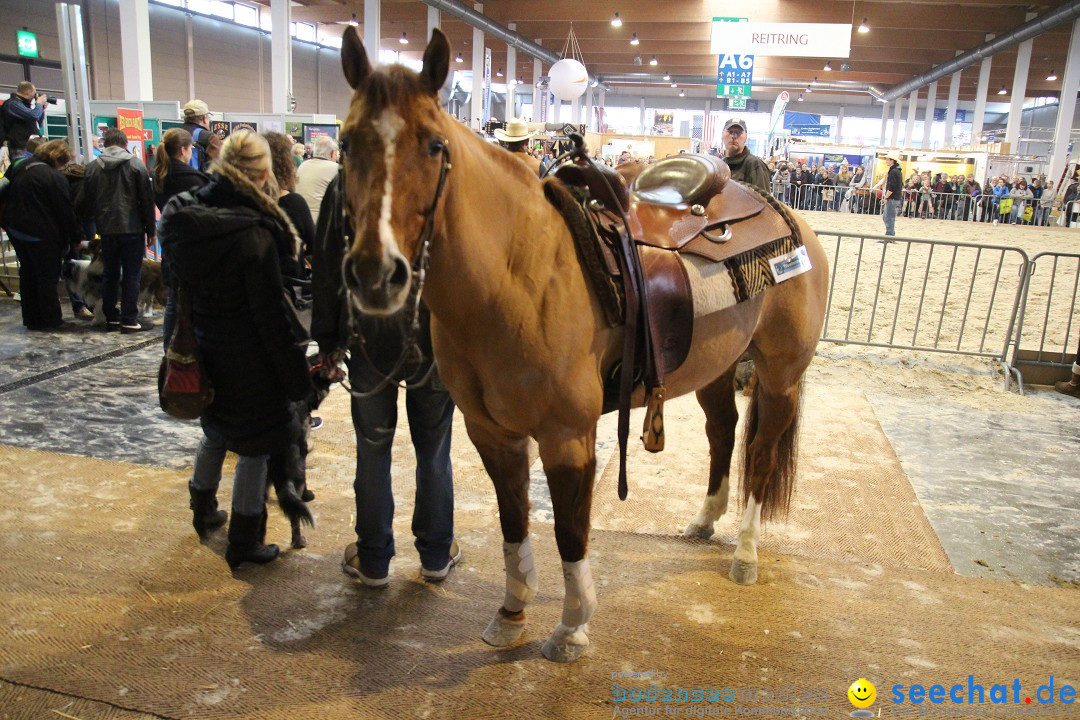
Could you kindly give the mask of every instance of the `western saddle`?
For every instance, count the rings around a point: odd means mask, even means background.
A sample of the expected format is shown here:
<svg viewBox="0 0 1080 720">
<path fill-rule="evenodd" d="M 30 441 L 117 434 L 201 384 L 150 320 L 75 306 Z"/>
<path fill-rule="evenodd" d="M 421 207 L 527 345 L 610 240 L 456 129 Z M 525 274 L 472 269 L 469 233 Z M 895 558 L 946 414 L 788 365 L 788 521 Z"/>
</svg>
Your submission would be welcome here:
<svg viewBox="0 0 1080 720">
<path fill-rule="evenodd" d="M 605 385 L 605 411 L 619 409 L 620 470 L 619 497 L 626 497 L 625 449 L 628 432 L 630 396 L 635 384 L 645 383 L 647 409 L 642 440 L 648 451 L 659 452 L 664 448 L 663 416 L 664 378 L 684 363 L 692 344 L 694 312 L 690 284 L 680 253 L 689 253 L 717 263 L 792 234 L 792 226 L 758 191 L 730 179 L 729 167 L 717 157 L 687 153 L 647 166 L 616 170 L 589 160 L 579 135 L 569 161 L 559 166 L 554 174 L 557 181 L 545 180 L 545 193 L 566 219 L 611 327 L 624 325 L 623 355 Z"/>
</svg>

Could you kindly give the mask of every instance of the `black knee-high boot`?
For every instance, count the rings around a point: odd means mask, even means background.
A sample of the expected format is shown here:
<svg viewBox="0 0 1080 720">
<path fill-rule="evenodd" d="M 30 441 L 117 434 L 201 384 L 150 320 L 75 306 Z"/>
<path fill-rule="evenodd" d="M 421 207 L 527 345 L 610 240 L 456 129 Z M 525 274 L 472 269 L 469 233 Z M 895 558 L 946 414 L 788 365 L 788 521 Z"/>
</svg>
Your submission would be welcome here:
<svg viewBox="0 0 1080 720">
<path fill-rule="evenodd" d="M 280 554 L 277 545 L 262 543 L 265 537 L 267 513 L 265 507 L 259 515 L 245 515 L 237 512 L 234 507 L 228 531 L 229 542 L 225 556 L 228 564 L 233 570 L 245 562 L 264 564 L 272 561 Z"/>
<path fill-rule="evenodd" d="M 193 512 L 193 525 L 200 538 L 205 538 L 211 531 L 224 525 L 228 517 L 227 511 L 217 509 L 216 491 L 196 489 L 189 484 L 190 502 L 189 506 Z"/>
</svg>

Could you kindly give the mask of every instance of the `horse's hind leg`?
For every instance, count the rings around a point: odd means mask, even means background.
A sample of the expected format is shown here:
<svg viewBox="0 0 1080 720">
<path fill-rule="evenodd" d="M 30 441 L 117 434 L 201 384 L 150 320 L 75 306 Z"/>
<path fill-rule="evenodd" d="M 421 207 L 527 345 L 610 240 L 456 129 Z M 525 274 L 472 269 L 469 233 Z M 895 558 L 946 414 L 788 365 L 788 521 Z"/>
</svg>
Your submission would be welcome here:
<svg viewBox="0 0 1080 720">
<path fill-rule="evenodd" d="M 588 622 L 598 604 L 587 554 L 592 494 L 595 477 L 595 429 L 582 438 L 556 439 L 539 438 L 540 451 L 552 500 L 556 539 L 562 561 L 565 594 L 561 621 L 541 648 L 546 659 L 558 662 L 569 662 L 579 657 L 588 646 Z"/>
<path fill-rule="evenodd" d="M 714 522 L 726 512 L 729 495 L 729 479 L 731 460 L 735 443 L 735 430 L 738 418 L 738 412 L 735 401 L 734 377 L 738 362 L 717 379 L 697 392 L 697 398 L 706 415 L 706 432 L 710 447 L 710 467 L 708 491 L 702 508 L 685 530 L 684 535 L 708 539 L 714 534 Z"/>
<path fill-rule="evenodd" d="M 790 365 L 762 362 L 760 358 L 756 361 L 758 378 L 747 419 L 746 443 L 742 487 L 742 493 L 746 501 L 729 577 L 738 584 L 754 584 L 757 579 L 757 547 L 763 509 L 767 518 L 786 512 L 793 489 L 801 375 L 805 365 L 798 363 Z"/>
<path fill-rule="evenodd" d="M 505 575 L 505 591 L 503 604 L 482 635 L 484 642 L 497 647 L 506 647 L 517 641 L 524 629 L 525 619 L 524 609 L 536 594 L 538 585 L 532 549 L 528 536 L 529 506 L 528 493 L 529 467 L 527 438 L 499 435 L 466 419 L 466 428 L 493 482 L 497 497 L 502 532 Z"/>
</svg>

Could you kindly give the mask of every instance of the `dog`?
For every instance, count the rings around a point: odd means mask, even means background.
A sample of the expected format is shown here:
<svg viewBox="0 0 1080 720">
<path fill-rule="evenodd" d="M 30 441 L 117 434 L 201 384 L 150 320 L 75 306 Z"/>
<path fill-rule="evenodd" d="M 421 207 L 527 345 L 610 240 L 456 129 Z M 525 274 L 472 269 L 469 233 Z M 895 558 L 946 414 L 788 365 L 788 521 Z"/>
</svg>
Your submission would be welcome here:
<svg viewBox="0 0 1080 720">
<path fill-rule="evenodd" d="M 98 255 L 91 260 L 66 260 L 63 275 L 69 296 L 74 300 L 80 301 L 93 310 L 92 326 L 102 326 L 106 324 L 103 303 L 100 302 L 103 284 L 103 259 Z M 138 305 L 141 317 L 151 317 L 153 304 L 164 306 L 167 300 L 168 290 L 162 275 L 161 263 L 150 259 L 144 259 L 140 280 L 140 290 L 138 298 Z"/>
</svg>

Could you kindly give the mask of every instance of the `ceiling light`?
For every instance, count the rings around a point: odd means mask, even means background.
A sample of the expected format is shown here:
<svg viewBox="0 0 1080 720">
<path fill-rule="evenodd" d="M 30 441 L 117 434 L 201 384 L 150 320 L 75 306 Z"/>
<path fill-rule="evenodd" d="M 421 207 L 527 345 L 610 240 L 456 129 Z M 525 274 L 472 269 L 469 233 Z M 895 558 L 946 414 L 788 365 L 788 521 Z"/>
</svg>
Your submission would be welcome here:
<svg viewBox="0 0 1080 720">
<path fill-rule="evenodd" d="M 463 63 L 463 58 L 461 53 L 459 52 L 454 60 L 459 63 Z"/>
<path fill-rule="evenodd" d="M 996 94 L 1001 95 L 1005 95 L 1007 94 L 1007 90 L 1005 86 L 1003 85 Z"/>
<path fill-rule="evenodd" d="M 593 79 L 591 83 L 591 87 L 597 87 L 599 83 L 599 81 L 595 79 Z"/>
<path fill-rule="evenodd" d="M 810 85 L 809 85 L 805 88 L 805 92 L 808 93 L 812 93 L 813 91 Z"/>
<path fill-rule="evenodd" d="M 857 29 L 859 33 L 867 33 L 871 30 L 867 23 L 867 18 L 863 18 L 862 22 L 860 24 Z"/>
<path fill-rule="evenodd" d="M 614 27 L 622 27 L 622 21 L 619 12 L 615 12 L 614 16 L 611 21 L 611 25 Z"/>
<path fill-rule="evenodd" d="M 818 84 L 818 80 L 816 76 L 815 76 L 810 84 L 811 85 L 816 85 Z"/>
<path fill-rule="evenodd" d="M 665 73 L 664 77 L 663 75 L 663 80 L 666 81 L 670 82 L 671 78 L 669 74 Z"/>
<path fill-rule="evenodd" d="M 677 83 L 672 82 L 670 86 L 673 88 L 677 88 L 678 87 Z"/>
<path fill-rule="evenodd" d="M 658 65 L 658 61 L 655 55 L 654 55 L 649 62 L 650 65 L 654 66 Z"/>
<path fill-rule="evenodd" d="M 399 43 L 405 45 L 409 44 L 409 41 L 405 32 L 404 31 L 399 39 Z"/>
<path fill-rule="evenodd" d="M 503 72 L 501 68 L 501 67 L 497 70 L 496 75 L 496 77 L 503 77 Z"/>
<path fill-rule="evenodd" d="M 798 102 L 802 102 L 804 101 L 803 96 L 801 93 L 797 99 Z"/>
<path fill-rule="evenodd" d="M 685 90 L 680 89 L 679 96 L 681 97 L 685 97 Z"/>
<path fill-rule="evenodd" d="M 1052 69 L 1046 79 L 1048 81 L 1055 81 L 1058 79 L 1055 71 L 1053 70 Z"/>
<path fill-rule="evenodd" d="M 632 33 L 632 37 L 630 40 L 630 44 L 635 46 L 640 44 L 638 43 L 640 42 L 636 33 Z"/>
<path fill-rule="evenodd" d="M 352 13 L 351 19 L 348 24 L 354 26 L 358 26 L 359 24 L 357 20 L 357 17 L 355 13 Z"/>
<path fill-rule="evenodd" d="M 827 61 L 825 64 L 823 69 L 826 71 L 832 71 L 831 61 Z"/>
</svg>

